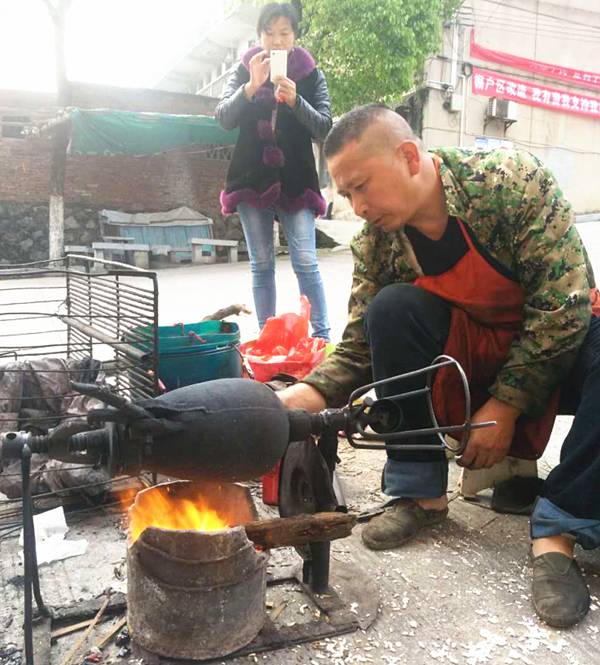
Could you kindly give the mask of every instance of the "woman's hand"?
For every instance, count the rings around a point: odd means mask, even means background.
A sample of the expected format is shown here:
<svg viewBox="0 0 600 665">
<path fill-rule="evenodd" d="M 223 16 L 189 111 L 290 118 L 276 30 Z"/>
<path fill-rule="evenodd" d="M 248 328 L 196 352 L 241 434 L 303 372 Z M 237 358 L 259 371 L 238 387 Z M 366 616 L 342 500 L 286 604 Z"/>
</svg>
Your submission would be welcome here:
<svg viewBox="0 0 600 665">
<path fill-rule="evenodd" d="M 275 82 L 277 85 L 275 92 L 275 96 L 278 102 L 287 104 L 291 108 L 295 107 L 297 100 L 296 85 L 294 81 L 285 77 L 279 77 Z"/>
<path fill-rule="evenodd" d="M 249 65 L 250 80 L 244 86 L 244 92 L 247 99 L 251 100 L 258 90 L 268 78 L 270 69 L 270 59 L 267 52 L 263 50 L 255 54 L 250 60 Z"/>
</svg>

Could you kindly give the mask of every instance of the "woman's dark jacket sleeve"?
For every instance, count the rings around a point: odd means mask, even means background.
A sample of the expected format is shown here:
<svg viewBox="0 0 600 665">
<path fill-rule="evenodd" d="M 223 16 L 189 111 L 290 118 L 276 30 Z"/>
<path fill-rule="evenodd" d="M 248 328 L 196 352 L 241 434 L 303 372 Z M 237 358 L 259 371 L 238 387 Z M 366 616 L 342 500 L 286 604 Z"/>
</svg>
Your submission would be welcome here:
<svg viewBox="0 0 600 665">
<path fill-rule="evenodd" d="M 227 130 L 231 130 L 239 126 L 241 116 L 244 112 L 251 104 L 246 97 L 244 93 L 243 86 L 247 81 L 242 79 L 239 66 L 231 75 L 226 85 L 222 96 L 215 110 L 215 116 L 220 125 Z"/>
<path fill-rule="evenodd" d="M 317 71 L 314 94 L 314 107 L 298 94 L 296 104 L 293 110 L 295 116 L 309 131 L 315 140 L 323 141 L 332 124 L 329 94 L 325 78 L 321 71 Z M 227 83 L 221 99 L 215 110 L 215 115 L 218 121 L 224 129 L 231 130 L 239 126 L 241 116 L 253 102 L 248 101 L 244 93 L 243 86 L 248 80 L 242 78 L 240 67 L 232 73 Z"/>
<path fill-rule="evenodd" d="M 320 141 L 324 140 L 332 125 L 331 110 L 330 100 L 326 81 L 322 72 L 318 70 L 315 84 L 314 99 L 314 106 L 311 106 L 305 99 L 298 95 L 296 104 L 293 110 L 295 116 L 310 132 L 314 139 Z"/>
</svg>

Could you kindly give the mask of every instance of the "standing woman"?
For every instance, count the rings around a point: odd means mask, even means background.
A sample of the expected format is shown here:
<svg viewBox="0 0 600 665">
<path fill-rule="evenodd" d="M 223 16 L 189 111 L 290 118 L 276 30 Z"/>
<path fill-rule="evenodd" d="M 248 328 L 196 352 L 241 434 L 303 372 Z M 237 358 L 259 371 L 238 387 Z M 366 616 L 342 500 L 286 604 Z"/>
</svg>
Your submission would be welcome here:
<svg viewBox="0 0 600 665">
<path fill-rule="evenodd" d="M 331 126 L 330 100 L 325 79 L 309 52 L 294 45 L 298 30 L 298 15 L 290 3 L 270 3 L 263 7 L 259 16 L 257 30 L 261 45 L 247 51 L 230 79 L 216 110 L 216 118 L 225 129 L 240 128 L 221 201 L 223 213 L 239 213 L 250 257 L 255 305 L 260 327 L 276 312 L 275 255 L 273 240 L 273 223 L 276 215 L 286 236 L 293 268 L 301 291 L 310 300 L 313 335 L 329 340 L 329 326 L 324 290 L 316 255 L 315 215 L 323 214 L 327 206 L 320 192 L 312 148 L 311 139 L 323 140 Z M 274 84 L 270 81 L 270 52 L 274 49 L 287 50 L 287 77 L 279 77 Z"/>
</svg>

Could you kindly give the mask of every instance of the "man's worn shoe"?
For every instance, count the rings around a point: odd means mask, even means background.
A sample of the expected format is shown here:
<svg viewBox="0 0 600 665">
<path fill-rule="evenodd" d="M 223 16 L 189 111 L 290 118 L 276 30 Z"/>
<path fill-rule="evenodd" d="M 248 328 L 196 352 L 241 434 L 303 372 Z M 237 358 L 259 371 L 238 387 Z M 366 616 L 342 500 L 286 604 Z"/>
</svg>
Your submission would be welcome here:
<svg viewBox="0 0 600 665">
<path fill-rule="evenodd" d="M 550 552 L 533 558 L 532 601 L 537 615 L 545 622 L 553 627 L 562 628 L 570 627 L 584 618 L 590 608 L 590 595 L 582 574 L 577 563 L 569 557 L 559 552 Z"/>
<path fill-rule="evenodd" d="M 410 540 L 424 527 L 437 524 L 445 520 L 448 514 L 448 509 L 438 510 L 427 510 L 418 505 L 412 498 L 401 498 L 382 514 L 373 518 L 362 531 L 362 540 L 367 547 L 374 550 L 383 550 L 397 548 Z"/>
</svg>

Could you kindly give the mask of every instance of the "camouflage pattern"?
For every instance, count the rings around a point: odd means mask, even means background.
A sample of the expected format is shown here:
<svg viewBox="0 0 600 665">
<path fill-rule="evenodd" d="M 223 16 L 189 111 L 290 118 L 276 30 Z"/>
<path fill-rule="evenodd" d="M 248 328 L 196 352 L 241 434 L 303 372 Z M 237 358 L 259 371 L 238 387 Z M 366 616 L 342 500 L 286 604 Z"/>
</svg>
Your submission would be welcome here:
<svg viewBox="0 0 600 665">
<path fill-rule="evenodd" d="M 491 394 L 532 416 L 541 413 L 554 389 L 568 373 L 587 331 L 591 316 L 589 290 L 594 284 L 592 269 L 575 226 L 573 211 L 551 173 L 536 157 L 524 151 L 503 149 L 482 151 L 448 148 L 431 151 L 441 159 L 440 174 L 445 192 L 448 213 L 466 222 L 481 245 L 516 277 L 525 294 L 522 332 L 512 345 L 509 355 L 490 390 Z M 353 240 L 354 269 L 347 327 L 334 353 L 304 380 L 322 393 L 330 406 L 342 406 L 353 389 L 371 381 L 370 353 L 363 329 L 363 318 L 369 303 L 380 289 L 391 283 L 412 282 L 422 272 L 403 229 L 386 232 L 365 225 Z"/>
</svg>

